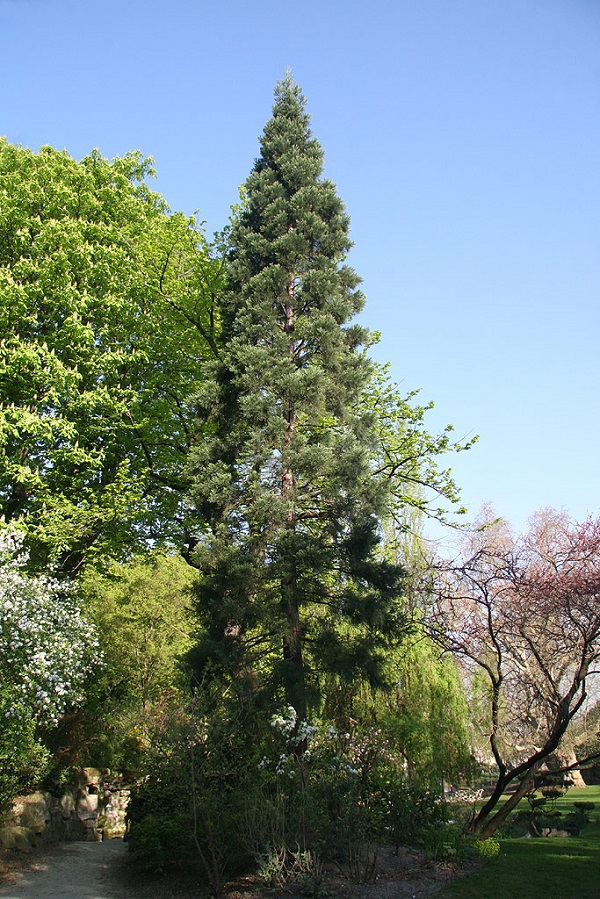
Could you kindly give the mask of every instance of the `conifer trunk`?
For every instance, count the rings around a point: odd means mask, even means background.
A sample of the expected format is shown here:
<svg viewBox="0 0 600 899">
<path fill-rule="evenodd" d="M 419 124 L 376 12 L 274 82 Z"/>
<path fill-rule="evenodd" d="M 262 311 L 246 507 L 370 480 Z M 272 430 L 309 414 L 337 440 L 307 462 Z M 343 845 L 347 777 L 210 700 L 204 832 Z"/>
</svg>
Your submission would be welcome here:
<svg viewBox="0 0 600 899">
<path fill-rule="evenodd" d="M 297 570 L 295 559 L 290 559 L 281 586 L 283 611 L 287 626 L 283 639 L 283 659 L 288 667 L 286 681 L 286 700 L 294 709 L 300 722 L 307 719 L 307 709 L 302 642 Z M 294 471 L 290 464 L 284 464 L 282 475 L 282 496 L 287 507 L 285 529 L 293 535 L 296 529 L 296 517 L 295 494 L 296 481 Z M 284 330 L 289 339 L 288 350 L 292 360 L 294 353 L 294 325 L 295 277 L 292 272 L 289 277 L 285 307 Z M 284 459 L 288 458 L 292 448 L 295 430 L 295 411 L 291 399 L 285 411 L 286 427 L 284 435 Z"/>
</svg>

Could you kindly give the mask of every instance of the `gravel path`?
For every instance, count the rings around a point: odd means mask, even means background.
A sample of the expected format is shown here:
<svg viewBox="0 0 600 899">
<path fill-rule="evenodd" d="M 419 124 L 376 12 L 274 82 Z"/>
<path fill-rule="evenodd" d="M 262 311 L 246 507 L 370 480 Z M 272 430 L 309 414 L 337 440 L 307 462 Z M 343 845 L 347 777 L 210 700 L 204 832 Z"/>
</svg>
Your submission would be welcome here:
<svg viewBox="0 0 600 899">
<path fill-rule="evenodd" d="M 102 842 L 65 843 L 61 845 L 42 859 L 34 863 L 30 869 L 16 876 L 14 883 L 0 886 L 0 898 L 5 899 L 127 899 L 131 895 L 111 882 L 111 873 L 124 857 L 128 849 L 121 839 Z"/>
<path fill-rule="evenodd" d="M 193 896 L 207 896 L 206 887 L 194 866 L 170 872 L 169 876 L 145 875 L 132 868 L 126 845 L 119 839 L 105 842 L 64 843 L 44 851 L 38 856 L 23 857 L 23 863 L 5 872 L 5 880 L 0 885 L 0 899 L 189 899 Z M 430 899 L 456 874 L 451 869 L 426 863 L 421 854 L 413 850 L 393 852 L 389 847 L 381 850 L 378 861 L 379 875 L 375 883 L 356 884 L 333 869 L 327 868 L 324 885 L 329 894 L 342 899 Z M 290 893 L 299 894 L 292 888 L 285 890 L 261 890 L 256 878 L 249 876 L 229 883 L 225 892 L 226 899 L 257 899 L 267 895 L 272 899 L 289 899 Z"/>
</svg>

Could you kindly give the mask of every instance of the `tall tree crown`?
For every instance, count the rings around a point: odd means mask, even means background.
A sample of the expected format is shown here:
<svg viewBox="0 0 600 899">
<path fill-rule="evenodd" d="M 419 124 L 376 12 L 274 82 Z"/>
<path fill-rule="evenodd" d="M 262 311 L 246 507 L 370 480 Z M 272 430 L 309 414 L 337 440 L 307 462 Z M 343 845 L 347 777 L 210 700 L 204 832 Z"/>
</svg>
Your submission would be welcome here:
<svg viewBox="0 0 600 899">
<path fill-rule="evenodd" d="M 261 152 L 246 182 L 244 205 L 230 232 L 228 284 L 222 298 L 223 342 L 212 391 L 199 398 L 199 413 L 211 423 L 191 459 L 194 503 L 209 526 L 196 552 L 196 561 L 202 572 L 198 598 L 214 638 L 247 650 L 250 645 L 271 654 L 273 683 L 286 682 L 285 697 L 302 719 L 307 709 L 307 681 L 315 678 L 315 670 L 345 658 L 345 673 L 352 678 L 373 665 L 376 623 L 385 621 L 384 608 L 397 588 L 398 573 L 375 563 L 377 549 L 376 520 L 386 504 L 386 484 L 372 474 L 371 459 L 375 437 L 371 416 L 361 401 L 370 381 L 373 367 L 364 350 L 369 331 L 350 322 L 363 305 L 357 274 L 344 263 L 350 245 L 348 217 L 331 181 L 322 178 L 323 153 L 311 134 L 303 94 L 289 76 L 277 85 L 272 117 L 265 126 L 260 145 Z M 276 662 L 278 640 L 284 657 Z"/>
</svg>

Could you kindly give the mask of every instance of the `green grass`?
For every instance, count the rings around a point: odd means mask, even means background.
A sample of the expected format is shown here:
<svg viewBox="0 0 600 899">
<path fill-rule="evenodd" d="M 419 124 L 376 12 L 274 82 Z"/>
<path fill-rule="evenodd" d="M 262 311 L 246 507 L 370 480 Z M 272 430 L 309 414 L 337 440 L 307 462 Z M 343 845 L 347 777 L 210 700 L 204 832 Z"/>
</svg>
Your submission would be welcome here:
<svg viewBox="0 0 600 899">
<path fill-rule="evenodd" d="M 591 821 L 578 838 L 502 839 L 500 856 L 488 863 L 482 871 L 454 882 L 437 895 L 445 899 L 529 899 L 600 899 L 600 785 L 583 789 L 572 790 L 556 801 L 556 808 L 565 814 L 574 809 L 573 803 L 580 800 L 596 802 L 596 808 L 589 813 Z"/>
</svg>

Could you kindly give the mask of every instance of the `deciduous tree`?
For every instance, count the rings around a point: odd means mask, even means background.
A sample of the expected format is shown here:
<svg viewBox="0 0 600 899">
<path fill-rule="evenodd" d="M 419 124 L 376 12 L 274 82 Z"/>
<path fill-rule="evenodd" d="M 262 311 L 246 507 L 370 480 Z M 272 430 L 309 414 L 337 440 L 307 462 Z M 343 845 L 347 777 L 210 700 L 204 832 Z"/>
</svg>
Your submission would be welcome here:
<svg viewBox="0 0 600 899">
<path fill-rule="evenodd" d="M 525 793 L 542 778 L 545 762 L 557 751 L 575 716 L 583 709 L 591 686 L 595 681 L 600 660 L 600 520 L 589 520 L 582 524 L 572 524 L 562 516 L 547 514 L 534 518 L 530 532 L 515 542 L 504 528 L 499 535 L 493 525 L 479 530 L 472 553 L 460 563 L 439 566 L 435 571 L 430 629 L 435 638 L 459 659 L 472 683 L 477 673 L 485 684 L 478 694 L 486 699 L 483 724 L 488 740 L 490 759 L 496 770 L 496 782 L 492 793 L 472 822 L 472 830 L 488 835 L 496 830 Z M 503 793 L 511 786 L 515 788 L 510 798 L 497 810 Z"/>
<path fill-rule="evenodd" d="M 4 518 L 27 530 L 33 563 L 43 567 L 49 559 L 73 573 L 88 557 L 118 554 L 124 545 L 163 533 L 167 519 L 172 527 L 181 509 L 182 465 L 187 451 L 190 424 L 184 403 L 191 384 L 198 385 L 204 359 L 213 352 L 217 325 L 213 312 L 221 264 L 211 260 L 200 231 L 183 216 L 170 214 L 163 199 L 148 189 L 144 179 L 152 172 L 149 161 L 134 153 L 108 163 L 97 151 L 79 162 L 47 146 L 36 153 L 1 141 L 0 148 L 0 501 Z"/>
<path fill-rule="evenodd" d="M 78 588 L 85 601 L 86 614 L 97 630 L 104 661 L 103 667 L 87 685 L 85 702 L 69 712 L 47 742 L 59 767 L 91 765 L 115 769 L 134 779 L 142 773 L 151 747 L 162 732 L 171 711 L 185 705 L 189 691 L 189 680 L 178 663 L 192 643 L 192 633 L 196 623 L 192 614 L 189 587 L 194 572 L 179 555 L 169 555 L 156 551 L 145 555 L 139 554 L 127 563 L 113 563 L 100 572 L 89 565 L 78 579 Z"/>
</svg>

